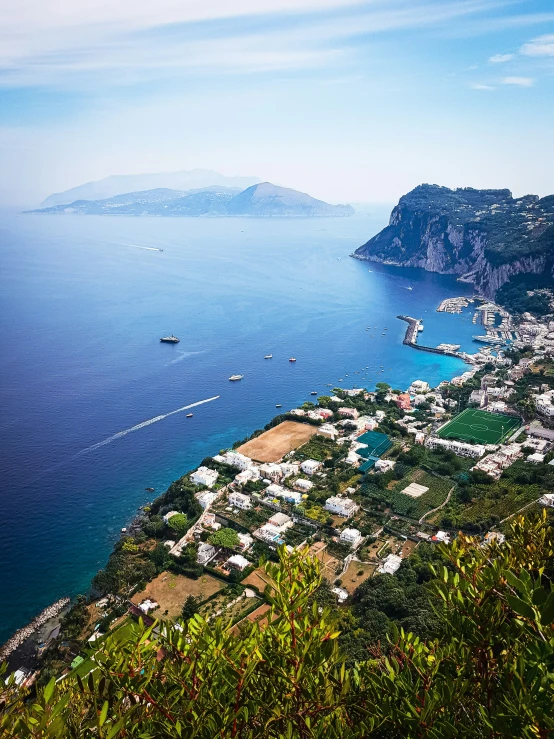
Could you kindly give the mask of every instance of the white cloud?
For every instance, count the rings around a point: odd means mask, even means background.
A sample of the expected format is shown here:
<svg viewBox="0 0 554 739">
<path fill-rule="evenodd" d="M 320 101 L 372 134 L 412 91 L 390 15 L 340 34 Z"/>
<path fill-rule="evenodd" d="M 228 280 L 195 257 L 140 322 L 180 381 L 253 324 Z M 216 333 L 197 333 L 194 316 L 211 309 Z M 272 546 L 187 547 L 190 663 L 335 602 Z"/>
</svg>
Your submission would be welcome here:
<svg viewBox="0 0 554 739">
<path fill-rule="evenodd" d="M 502 78 L 502 84 L 509 85 L 524 87 L 530 87 L 534 86 L 535 82 L 533 78 L 517 76 L 510 76 Z"/>
<path fill-rule="evenodd" d="M 520 53 L 526 56 L 539 57 L 550 56 L 554 56 L 554 34 L 546 34 L 536 38 L 525 44 L 520 49 Z"/>
<path fill-rule="evenodd" d="M 136 0 L 132 6 L 124 0 L 83 6 L 71 0 L 22 0 L 13 4 L 0 29 L 0 86 L 8 87 L 37 85 L 84 89 L 97 86 L 98 74 L 102 75 L 102 86 L 148 81 L 173 75 L 214 73 L 218 74 L 310 69 L 336 65 L 359 36 L 424 27 L 448 26 L 453 20 L 465 18 L 487 9 L 491 0 L 373 0 L 234 0 L 232 4 L 225 0 L 160 0 L 154 8 L 150 0 Z M 241 25 L 229 20 L 229 15 L 257 15 Z"/>
<path fill-rule="evenodd" d="M 513 59 L 514 58 L 514 54 L 497 54 L 492 56 L 491 56 L 488 61 L 492 63 L 504 63 L 509 61 Z"/>
<path fill-rule="evenodd" d="M 470 84 L 470 88 L 476 90 L 486 91 L 490 91 L 495 89 L 496 88 L 490 85 L 478 83 Z"/>
</svg>

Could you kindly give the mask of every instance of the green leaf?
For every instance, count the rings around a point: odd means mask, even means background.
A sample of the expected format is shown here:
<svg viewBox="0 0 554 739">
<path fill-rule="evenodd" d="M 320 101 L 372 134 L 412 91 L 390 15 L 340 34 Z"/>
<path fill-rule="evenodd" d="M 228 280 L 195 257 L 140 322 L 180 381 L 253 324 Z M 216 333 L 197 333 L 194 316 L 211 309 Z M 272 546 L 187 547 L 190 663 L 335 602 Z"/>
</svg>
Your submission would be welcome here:
<svg viewBox="0 0 554 739">
<path fill-rule="evenodd" d="M 532 607 L 517 597 L 511 595 L 507 595 L 506 597 L 509 604 L 513 611 L 519 615 L 531 620 L 535 620 L 535 613 Z"/>
<path fill-rule="evenodd" d="M 541 622 L 543 625 L 547 625 L 551 624 L 554 620 L 554 592 L 551 592 L 549 596 L 544 605 L 540 610 Z"/>
<path fill-rule="evenodd" d="M 106 700 L 103 704 L 99 717 L 99 724 L 101 727 L 105 723 L 107 716 L 109 705 L 108 701 Z"/>
<path fill-rule="evenodd" d="M 44 689 L 43 695 L 46 703 L 49 703 L 53 695 L 55 688 L 55 679 L 53 676 Z"/>
</svg>

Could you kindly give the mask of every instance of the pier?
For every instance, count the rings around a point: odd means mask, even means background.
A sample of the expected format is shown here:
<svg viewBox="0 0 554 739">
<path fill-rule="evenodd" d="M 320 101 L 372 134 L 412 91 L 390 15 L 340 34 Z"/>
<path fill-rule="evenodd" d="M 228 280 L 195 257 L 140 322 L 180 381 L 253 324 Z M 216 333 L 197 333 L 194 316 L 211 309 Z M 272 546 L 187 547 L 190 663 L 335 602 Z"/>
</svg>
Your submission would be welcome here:
<svg viewBox="0 0 554 739">
<path fill-rule="evenodd" d="M 403 343 L 419 350 L 437 354 L 452 356 L 466 360 L 466 358 L 460 352 L 442 348 L 424 346 L 417 343 L 417 338 L 421 321 L 410 316 L 398 315 L 397 318 L 408 323 L 408 326 Z"/>
</svg>

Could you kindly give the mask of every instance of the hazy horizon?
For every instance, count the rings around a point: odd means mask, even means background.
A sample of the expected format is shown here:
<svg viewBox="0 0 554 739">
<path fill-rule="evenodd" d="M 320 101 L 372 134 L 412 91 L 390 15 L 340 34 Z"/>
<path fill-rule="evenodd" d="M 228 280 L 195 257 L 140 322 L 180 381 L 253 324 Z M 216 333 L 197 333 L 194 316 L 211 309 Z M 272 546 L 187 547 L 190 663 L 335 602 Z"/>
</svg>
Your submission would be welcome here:
<svg viewBox="0 0 554 739">
<path fill-rule="evenodd" d="M 554 147 L 550 144 L 554 121 L 554 8 L 549 0 L 254 0 L 187 2 L 160 0 L 154 9 L 148 2 L 74 5 L 67 0 L 24 0 L 5 9 L 0 38 L 0 207 L 35 206 L 51 194 L 110 176 L 210 168 L 229 176 L 251 176 L 302 191 L 331 203 L 348 202 L 389 204 L 423 181 L 451 187 L 507 187 L 517 196 L 531 192 L 543 196 L 554 192 Z"/>
</svg>

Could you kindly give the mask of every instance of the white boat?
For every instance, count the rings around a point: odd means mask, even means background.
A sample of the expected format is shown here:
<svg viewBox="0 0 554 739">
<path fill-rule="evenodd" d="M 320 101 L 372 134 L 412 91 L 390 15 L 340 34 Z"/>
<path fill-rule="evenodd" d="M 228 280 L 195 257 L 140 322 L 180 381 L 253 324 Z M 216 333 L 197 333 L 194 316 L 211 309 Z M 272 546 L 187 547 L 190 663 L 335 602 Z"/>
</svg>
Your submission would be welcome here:
<svg viewBox="0 0 554 739">
<path fill-rule="evenodd" d="M 264 358 L 264 359 L 268 359 L 272 358 L 273 355 L 271 354 L 267 354 L 269 355 L 265 355 Z"/>
<path fill-rule="evenodd" d="M 238 381 L 242 380 L 244 376 L 242 375 L 240 375 L 236 374 L 238 375 L 233 375 L 229 377 L 229 380 L 232 381 Z"/>
<path fill-rule="evenodd" d="M 409 287 L 406 287 L 406 289 L 411 291 L 413 289 L 410 285 Z"/>
</svg>

